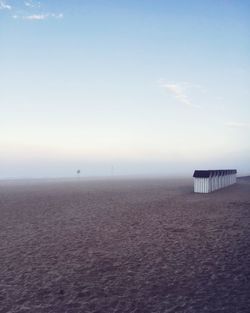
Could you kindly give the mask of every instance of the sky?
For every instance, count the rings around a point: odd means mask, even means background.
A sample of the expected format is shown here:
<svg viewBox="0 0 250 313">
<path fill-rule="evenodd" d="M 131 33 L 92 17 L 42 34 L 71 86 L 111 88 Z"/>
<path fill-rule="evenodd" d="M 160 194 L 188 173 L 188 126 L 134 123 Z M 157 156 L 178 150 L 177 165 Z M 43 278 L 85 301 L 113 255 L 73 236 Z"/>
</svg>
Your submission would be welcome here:
<svg viewBox="0 0 250 313">
<path fill-rule="evenodd" d="M 75 175 L 77 169 L 81 169 L 81 176 L 133 175 L 191 175 L 194 169 L 238 168 L 239 175 L 250 175 L 250 1 L 245 0 L 84 0 L 24 1 L 20 0 L 0 0 L 0 178 L 70 177 Z"/>
</svg>

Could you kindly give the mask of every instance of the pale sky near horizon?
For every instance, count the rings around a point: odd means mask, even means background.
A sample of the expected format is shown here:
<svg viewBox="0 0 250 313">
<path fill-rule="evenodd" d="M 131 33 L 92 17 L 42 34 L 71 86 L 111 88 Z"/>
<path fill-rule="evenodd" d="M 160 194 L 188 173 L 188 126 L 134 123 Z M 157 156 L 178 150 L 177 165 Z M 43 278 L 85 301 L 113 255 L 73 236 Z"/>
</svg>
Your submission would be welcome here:
<svg viewBox="0 0 250 313">
<path fill-rule="evenodd" d="M 82 175 L 110 175 L 113 166 L 115 174 L 166 174 L 191 175 L 194 168 L 237 168 L 242 175 L 250 173 L 250 1 L 246 0 L 176 0 L 100 0 L 42 1 L 0 0 L 0 178 L 15 177 L 32 177 L 73 176 L 77 168 L 82 169 Z"/>
</svg>

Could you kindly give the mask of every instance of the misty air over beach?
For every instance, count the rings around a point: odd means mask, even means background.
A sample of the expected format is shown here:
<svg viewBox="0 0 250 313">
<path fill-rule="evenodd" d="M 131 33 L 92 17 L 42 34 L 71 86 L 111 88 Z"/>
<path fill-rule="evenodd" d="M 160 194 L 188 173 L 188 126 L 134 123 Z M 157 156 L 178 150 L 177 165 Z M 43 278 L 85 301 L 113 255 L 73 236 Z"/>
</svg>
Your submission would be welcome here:
<svg viewBox="0 0 250 313">
<path fill-rule="evenodd" d="M 250 106 L 250 2 L 246 0 L 192 0 L 188 1 L 156 0 L 90 0 L 78 1 L 54 0 L 0 0 L 0 313 L 246 313 L 250 312 Z"/>
</svg>

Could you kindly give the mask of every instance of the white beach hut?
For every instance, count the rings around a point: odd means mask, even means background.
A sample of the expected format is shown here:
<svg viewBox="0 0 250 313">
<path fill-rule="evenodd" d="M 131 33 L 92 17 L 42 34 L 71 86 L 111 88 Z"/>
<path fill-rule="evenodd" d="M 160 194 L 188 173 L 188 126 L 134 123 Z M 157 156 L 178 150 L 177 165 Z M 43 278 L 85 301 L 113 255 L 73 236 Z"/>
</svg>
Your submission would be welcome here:
<svg viewBox="0 0 250 313">
<path fill-rule="evenodd" d="M 236 178 L 237 170 L 235 169 L 229 169 L 225 170 L 195 170 L 193 175 L 194 181 L 194 192 L 201 193 L 208 193 L 218 189 L 220 189 L 233 184 L 236 183 Z"/>
</svg>

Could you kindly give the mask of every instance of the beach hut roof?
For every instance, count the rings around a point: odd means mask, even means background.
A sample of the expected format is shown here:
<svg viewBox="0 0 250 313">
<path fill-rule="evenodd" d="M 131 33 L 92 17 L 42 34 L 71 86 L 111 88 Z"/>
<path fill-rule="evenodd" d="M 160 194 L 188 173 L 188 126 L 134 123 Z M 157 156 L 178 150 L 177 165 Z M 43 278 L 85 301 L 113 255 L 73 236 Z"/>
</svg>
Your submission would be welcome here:
<svg viewBox="0 0 250 313">
<path fill-rule="evenodd" d="M 198 178 L 206 178 L 214 176 L 219 176 L 223 175 L 236 174 L 237 172 L 237 170 L 235 169 L 225 169 L 223 170 L 195 170 L 193 176 L 193 177 Z"/>
</svg>

